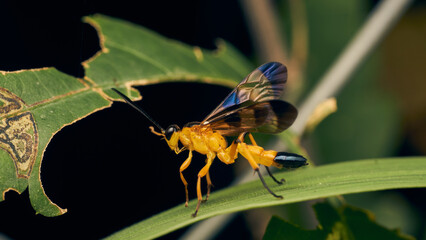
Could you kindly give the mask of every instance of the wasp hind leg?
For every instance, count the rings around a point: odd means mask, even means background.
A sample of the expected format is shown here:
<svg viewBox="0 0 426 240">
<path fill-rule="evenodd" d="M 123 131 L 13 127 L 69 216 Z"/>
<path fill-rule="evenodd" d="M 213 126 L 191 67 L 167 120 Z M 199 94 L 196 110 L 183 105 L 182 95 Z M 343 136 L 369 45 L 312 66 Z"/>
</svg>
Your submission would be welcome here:
<svg viewBox="0 0 426 240">
<path fill-rule="evenodd" d="M 268 186 L 264 180 L 260 171 L 259 166 L 254 159 L 246 143 L 242 142 L 241 139 L 242 139 L 241 134 L 237 141 L 238 143 L 238 152 L 246 158 L 253 169 L 258 175 L 263 185 L 268 192 L 275 197 L 281 199 L 283 199 L 283 197 L 274 193 Z"/>
<path fill-rule="evenodd" d="M 263 185 L 267 190 L 270 194 L 279 199 L 283 199 L 283 196 L 275 194 L 268 186 L 264 180 L 261 173 L 260 173 L 259 169 L 260 168 L 254 170 L 257 172 L 257 173 Z"/>
<path fill-rule="evenodd" d="M 282 185 L 285 181 L 285 179 L 283 178 L 279 181 L 275 178 L 268 166 L 264 166 L 266 169 L 269 175 L 277 184 Z"/>
<path fill-rule="evenodd" d="M 283 178 L 279 181 L 274 177 L 268 166 L 265 166 L 266 169 L 269 175 L 277 184 L 282 185 L 285 181 L 285 179 Z M 249 134 L 249 138 L 251 142 L 254 146 L 257 146 L 257 144 L 255 140 L 254 139 L 253 135 L 250 132 Z"/>
</svg>

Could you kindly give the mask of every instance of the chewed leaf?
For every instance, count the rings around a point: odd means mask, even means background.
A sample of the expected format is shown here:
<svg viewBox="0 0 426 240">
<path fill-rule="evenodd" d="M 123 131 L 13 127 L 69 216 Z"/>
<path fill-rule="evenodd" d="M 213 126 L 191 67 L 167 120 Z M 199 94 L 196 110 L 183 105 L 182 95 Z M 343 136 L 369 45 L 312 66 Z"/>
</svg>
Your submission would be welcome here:
<svg viewBox="0 0 426 240">
<path fill-rule="evenodd" d="M 221 83 L 230 86 L 241 80 L 251 69 L 247 61 L 228 45 L 220 41 L 219 51 L 212 52 L 189 46 L 179 42 L 164 38 L 157 34 L 141 27 L 111 18 L 98 15 L 85 20 L 97 29 L 101 40 L 102 53 L 85 63 L 86 76 L 99 86 L 108 85 L 118 87 L 134 85 L 142 85 L 167 81 L 196 81 Z"/>
<path fill-rule="evenodd" d="M 207 51 L 170 40 L 141 27 L 119 20 L 103 16 L 85 18 L 98 32 L 102 50 L 91 59 L 84 63 L 86 78 L 78 79 L 51 68 L 25 70 L 13 72 L 0 72 L 0 191 L 4 197 L 6 192 L 12 190 L 20 193 L 28 187 L 31 203 L 37 213 L 47 216 L 57 216 L 67 211 L 49 200 L 44 191 L 40 176 L 41 166 L 44 152 L 52 137 L 63 128 L 97 111 L 110 106 L 113 99 L 109 96 L 117 96 L 112 93 L 111 88 L 116 88 L 124 92 L 134 100 L 142 97 L 131 86 L 156 83 L 166 81 L 189 81 L 211 82 L 230 86 L 241 80 L 250 69 L 247 63 L 238 53 L 225 43 L 221 43 L 217 52 Z"/>
<path fill-rule="evenodd" d="M 38 134 L 36 125 L 33 116 L 30 112 L 21 110 L 26 106 L 22 99 L 6 89 L 0 87 L 0 97 L 1 105 L 0 114 L 15 115 L 8 118 L 5 118 L 2 123 L 0 129 L 1 138 L 0 143 L 0 147 L 5 150 L 13 157 L 17 176 L 21 178 L 28 178 L 36 158 L 38 143 Z"/>
<path fill-rule="evenodd" d="M 57 215 L 66 211 L 51 203 L 44 194 L 40 180 L 40 166 L 44 150 L 53 135 L 63 127 L 111 104 L 111 103 L 96 92 L 89 88 L 87 84 L 77 79 L 62 73 L 52 68 L 14 72 L 3 72 L 0 76 L 0 145 L 2 154 L 0 158 L 1 168 L 0 189 L 4 195 L 7 190 L 23 191 L 27 185 L 31 185 L 30 192 L 33 206 L 40 206 L 38 199 L 44 199 L 48 204 L 37 211 L 49 216 Z"/>
</svg>

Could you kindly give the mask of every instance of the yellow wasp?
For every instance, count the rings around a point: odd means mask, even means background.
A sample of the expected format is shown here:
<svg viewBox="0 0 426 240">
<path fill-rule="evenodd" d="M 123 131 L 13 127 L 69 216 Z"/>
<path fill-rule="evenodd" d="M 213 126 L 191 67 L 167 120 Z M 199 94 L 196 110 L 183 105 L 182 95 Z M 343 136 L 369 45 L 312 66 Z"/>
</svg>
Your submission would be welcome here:
<svg viewBox="0 0 426 240">
<path fill-rule="evenodd" d="M 206 177 L 207 185 L 206 201 L 209 196 L 212 183 L 208 170 L 216 157 L 226 164 L 233 164 L 239 153 L 246 159 L 257 174 L 264 186 L 274 197 L 282 199 L 282 196 L 277 195 L 268 187 L 259 170 L 259 164 L 264 165 L 275 182 L 282 184 L 285 180 L 278 181 L 271 173 L 268 167 L 273 166 L 279 168 L 296 168 L 307 165 L 307 160 L 302 156 L 291 153 L 266 150 L 257 145 L 251 133 L 256 132 L 275 134 L 279 133 L 291 126 L 297 116 L 297 109 L 289 103 L 279 99 L 283 91 L 287 76 L 287 67 L 277 62 L 270 62 L 259 67 L 251 73 L 226 97 L 222 103 L 201 122 L 192 122 L 187 124 L 181 129 L 176 125 L 171 125 L 166 130 L 157 123 L 143 110 L 118 90 L 112 89 L 118 94 L 130 105 L 150 120 L 160 131 L 158 132 L 151 126 L 151 132 L 164 138 L 171 150 L 178 154 L 185 150 L 189 150 L 189 155 L 180 168 L 180 177 L 185 187 L 186 201 L 185 206 L 188 207 L 188 195 L 187 182 L 182 173 L 191 164 L 193 150 L 207 156 L 206 165 L 198 172 L 197 187 L 197 194 L 198 202 L 193 217 L 197 215 L 202 201 L 201 178 Z M 238 136 L 229 147 L 224 136 Z M 248 133 L 251 144 L 244 143 L 245 137 Z M 180 142 L 183 147 L 178 147 Z"/>
</svg>

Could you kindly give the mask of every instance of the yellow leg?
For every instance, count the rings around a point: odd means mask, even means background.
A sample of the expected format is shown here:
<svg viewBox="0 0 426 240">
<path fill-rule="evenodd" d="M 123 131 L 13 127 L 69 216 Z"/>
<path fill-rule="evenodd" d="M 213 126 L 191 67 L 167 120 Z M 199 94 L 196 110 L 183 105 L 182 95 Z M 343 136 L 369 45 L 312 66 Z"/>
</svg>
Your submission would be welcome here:
<svg viewBox="0 0 426 240">
<path fill-rule="evenodd" d="M 206 197 L 204 201 L 207 201 L 209 197 L 211 188 L 213 185 L 210 177 L 209 170 L 206 175 L 207 185 L 207 192 Z"/>
<path fill-rule="evenodd" d="M 278 184 L 280 185 L 284 183 L 285 181 L 285 179 L 283 178 L 279 181 L 274 177 L 268 166 L 265 166 L 266 169 L 271 178 Z M 258 146 L 251 133 L 249 133 L 249 137 L 252 144 L 252 145 L 257 146 Z"/>
<path fill-rule="evenodd" d="M 223 162 L 226 164 L 233 164 L 238 155 L 237 148 L 238 145 L 234 140 L 231 145 L 224 150 L 222 151 L 218 151 L 217 154 L 218 158 Z"/>
<path fill-rule="evenodd" d="M 266 172 L 267 170 L 270 177 L 271 175 L 272 180 L 273 180 L 280 185 L 284 183 L 285 181 L 285 179 L 283 178 L 281 178 L 281 181 L 279 181 L 275 178 L 268 166 L 265 166 L 266 170 Z M 250 132 L 249 134 L 250 142 L 255 146 L 257 146 L 257 144 L 255 140 L 254 139 L 253 135 Z"/>
<path fill-rule="evenodd" d="M 255 140 L 254 139 L 253 135 L 250 133 L 249 132 L 249 136 L 251 143 L 255 146 L 257 146 L 257 144 Z"/>
<path fill-rule="evenodd" d="M 240 143 L 244 142 L 245 134 L 246 136 L 247 132 L 244 132 L 240 134 L 237 139 L 237 142 Z"/>
<path fill-rule="evenodd" d="M 270 194 L 277 198 L 281 199 L 284 197 L 275 194 L 267 185 L 262 176 L 259 170 L 259 166 L 254 159 L 246 143 L 241 142 L 239 143 L 238 144 L 238 149 L 239 153 L 245 157 L 248 161 L 251 166 L 257 173 L 262 183 L 267 190 Z"/>
<path fill-rule="evenodd" d="M 189 206 L 188 205 L 189 199 L 188 194 L 188 190 L 187 186 L 188 184 L 182 173 L 190 164 L 192 159 L 192 152 L 190 149 L 188 157 L 183 163 L 180 168 L 180 177 L 184 185 L 185 189 L 185 194 L 186 198 L 185 207 Z"/>
<path fill-rule="evenodd" d="M 212 163 L 214 158 L 216 157 L 214 152 L 211 152 L 207 153 L 207 158 L 206 165 L 202 168 L 198 174 L 197 185 L 197 197 L 198 201 L 195 212 L 191 215 L 194 217 L 196 217 L 202 201 L 201 182 L 201 178 L 207 175 L 210 167 Z"/>
<path fill-rule="evenodd" d="M 220 160 L 226 164 L 233 164 L 238 156 L 238 144 L 239 142 L 243 142 L 245 133 L 242 133 L 237 139 L 233 141 L 231 145 L 226 148 L 226 149 L 221 151 L 217 151 L 217 156 Z"/>
<path fill-rule="evenodd" d="M 254 170 L 255 170 L 259 169 L 259 165 L 256 162 L 251 154 L 249 149 L 246 143 L 242 142 L 238 143 L 238 152 L 246 158 L 253 169 Z"/>
<path fill-rule="evenodd" d="M 238 144 L 234 141 L 233 142 L 229 148 L 230 150 L 229 149 L 229 154 L 233 159 L 237 158 L 237 153 L 238 155 L 237 148 Z"/>
</svg>

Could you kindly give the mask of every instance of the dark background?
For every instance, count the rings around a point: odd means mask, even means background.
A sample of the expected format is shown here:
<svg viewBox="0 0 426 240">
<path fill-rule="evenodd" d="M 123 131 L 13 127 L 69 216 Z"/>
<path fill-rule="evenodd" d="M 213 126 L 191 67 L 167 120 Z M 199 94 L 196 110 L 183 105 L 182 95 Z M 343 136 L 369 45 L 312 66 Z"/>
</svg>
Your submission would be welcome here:
<svg viewBox="0 0 426 240">
<path fill-rule="evenodd" d="M 42 166 L 42 181 L 47 195 L 62 208 L 68 209 L 68 213 L 52 218 L 36 215 L 30 203 L 27 190 L 20 195 L 10 190 L 6 195 L 6 200 L 0 203 L 0 233 L 13 239 L 26 239 L 30 238 L 51 239 L 101 238 L 152 215 L 180 204 L 183 209 L 185 197 L 178 171 L 180 165 L 186 158 L 186 153 L 176 156 L 159 137 L 150 133 L 148 128 L 151 124 L 143 117 L 124 103 L 114 103 L 112 107 L 95 113 L 62 130 L 54 136 L 45 153 Z M 256 58 L 243 14 L 238 1 L 218 0 L 187 1 L 24 1 L 1 0 L 0 5 L 0 71 L 10 71 L 46 67 L 54 67 L 75 77 L 85 76 L 81 63 L 91 57 L 99 50 L 98 38 L 94 29 L 80 20 L 84 16 L 99 13 L 123 19 L 141 25 L 172 39 L 209 49 L 215 49 L 215 40 L 221 37 L 232 44 L 257 65 Z M 223 87 L 193 83 L 164 83 L 150 86 L 138 87 L 144 99 L 138 103 L 164 127 L 173 124 L 182 125 L 191 121 L 199 121 L 213 109 L 230 90 Z M 395 149 L 395 155 L 424 155 L 425 149 L 418 146 L 423 142 L 413 140 L 409 134 L 419 132 L 417 128 L 409 129 L 412 125 L 409 121 L 400 130 L 400 138 Z M 227 166 L 216 160 L 212 167 L 211 174 L 214 185 L 214 191 L 227 186 L 233 179 L 234 166 Z M 243 217 L 239 215 L 217 238 L 248 239 L 252 238 Z M 204 156 L 196 154 L 191 167 L 184 172 L 189 184 L 190 197 L 194 199 L 196 175 L 204 162 Z M 416 190 L 397 191 L 420 213 L 424 211 L 424 191 Z M 402 47 L 401 41 L 406 35 L 398 33 L 397 44 L 390 47 L 392 54 Z M 394 89 L 398 91 L 409 79 L 404 77 L 395 80 Z M 162 238 L 175 239 L 185 231 L 180 230 Z M 411 65 L 410 61 L 394 56 L 389 58 Z M 425 223 L 424 213 L 415 222 Z M 417 1 L 417 6 L 424 6 L 424 1 Z M 371 1 L 371 9 L 378 1 Z M 329 141 L 321 141 L 333 148 Z M 321 33 L 321 27 L 313 30 Z M 194 209 L 188 209 L 189 215 Z M 321 60 L 313 64 L 321 64 Z"/>
<path fill-rule="evenodd" d="M 62 208 L 67 208 L 68 212 L 61 216 L 52 218 L 36 215 L 30 204 L 27 190 L 20 195 L 10 190 L 6 195 L 6 200 L 0 204 L 0 232 L 14 239 L 38 238 L 43 239 L 75 239 L 104 237 L 124 227 L 179 204 L 184 207 L 185 198 L 183 185 L 179 176 L 179 166 L 187 158 L 187 153 L 176 156 L 160 138 L 150 133 L 148 128 L 151 124 L 138 113 L 123 103 L 114 103 L 112 107 L 93 114 L 62 130 L 54 136 L 45 153 L 42 166 L 42 182 L 47 195 Z M 0 39 L 0 70 L 7 71 L 45 67 L 54 67 L 75 77 L 84 77 L 84 71 L 80 63 L 89 58 L 99 50 L 98 38 L 94 29 L 80 20 L 83 16 L 99 13 L 127 20 L 149 28 L 167 37 L 204 48 L 215 49 L 216 38 L 224 38 L 249 56 L 251 49 L 242 14 L 237 1 L 84 1 L 1 1 L 0 25 L 3 33 Z M 230 91 L 223 87 L 192 83 L 168 83 L 138 88 L 145 98 L 139 104 L 164 127 L 175 123 L 181 126 L 190 121 L 201 121 Z M 231 182 L 233 177 L 233 166 L 227 166 L 216 160 L 211 169 L 212 180 L 215 186 L 212 191 L 222 188 Z M 193 164 L 184 172 L 189 184 L 190 198 L 196 197 L 195 190 L 196 175 L 204 163 L 203 155 L 195 154 Z M 235 230 L 235 226 L 245 227 L 241 217 L 230 228 Z M 164 238 L 172 240 L 184 231 L 180 230 Z M 243 236 L 245 231 L 237 231 L 238 236 Z M 188 209 L 189 216 L 194 209 Z"/>
</svg>

